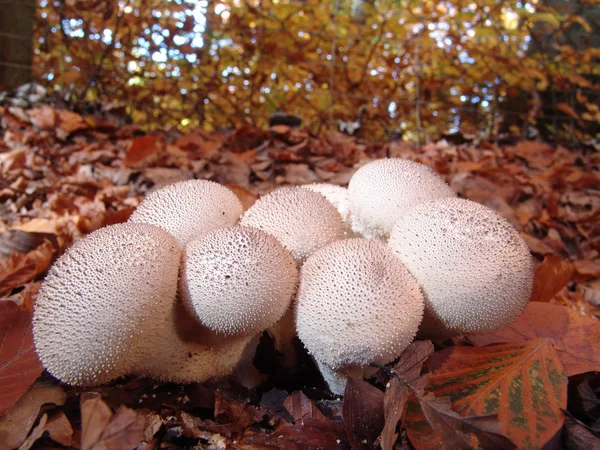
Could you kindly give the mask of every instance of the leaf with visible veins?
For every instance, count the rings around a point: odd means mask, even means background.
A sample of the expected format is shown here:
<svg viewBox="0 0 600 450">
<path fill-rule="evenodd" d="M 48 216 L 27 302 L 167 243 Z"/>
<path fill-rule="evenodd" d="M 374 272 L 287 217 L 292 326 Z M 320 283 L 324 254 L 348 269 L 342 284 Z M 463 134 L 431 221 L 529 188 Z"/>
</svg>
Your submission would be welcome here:
<svg viewBox="0 0 600 450">
<path fill-rule="evenodd" d="M 582 315 L 566 307 L 548 303 L 530 302 L 521 316 L 512 324 L 502 330 L 482 335 L 469 335 L 468 338 L 474 345 L 479 346 L 503 342 L 523 342 L 531 339 L 548 338 L 552 340 L 559 358 L 568 376 L 593 371 L 600 371 L 600 353 L 598 349 L 600 345 L 600 322 Z"/>
<path fill-rule="evenodd" d="M 33 314 L 20 308 L 14 303 L 10 301 L 0 301 L 0 387 L 0 415 L 12 406 L 27 390 L 30 386 L 43 371 L 42 365 L 34 350 L 31 319 Z"/>
</svg>

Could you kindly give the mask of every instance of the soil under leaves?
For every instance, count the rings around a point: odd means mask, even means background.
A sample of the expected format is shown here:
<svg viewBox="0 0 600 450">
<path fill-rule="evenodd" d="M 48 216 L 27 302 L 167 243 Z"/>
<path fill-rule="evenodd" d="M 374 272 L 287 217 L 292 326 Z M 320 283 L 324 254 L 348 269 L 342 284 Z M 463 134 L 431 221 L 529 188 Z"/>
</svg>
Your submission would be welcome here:
<svg viewBox="0 0 600 450">
<path fill-rule="evenodd" d="M 600 321 L 600 153 L 556 147 L 532 141 L 503 145 L 491 143 L 453 145 L 443 141 L 416 148 L 404 142 L 367 143 L 333 131 L 314 138 L 302 129 L 277 126 L 265 131 L 248 127 L 207 134 L 200 130 L 182 135 L 176 131 L 145 135 L 134 126 L 121 127 L 100 116 L 85 116 L 44 105 L 30 110 L 0 107 L 3 126 L 0 136 L 0 387 L 0 448 L 58 448 L 107 449 L 142 448 L 278 449 L 463 448 L 540 448 L 551 440 L 567 449 L 599 447 Z M 521 233 L 539 263 L 532 301 L 521 318 L 507 329 L 484 336 L 469 336 L 441 342 L 414 342 L 396 363 L 383 368 L 369 381 L 351 380 L 343 400 L 329 396 L 311 360 L 303 352 L 299 373 L 285 372 L 267 335 L 262 338 L 255 361 L 265 381 L 250 392 L 227 379 L 215 384 L 173 385 L 133 377 L 91 390 L 65 386 L 43 372 L 31 345 L 31 313 L 39 284 L 50 264 L 77 239 L 102 226 L 125 221 L 147 192 L 170 183 L 192 178 L 209 179 L 229 186 L 248 208 L 259 196 L 278 186 L 322 182 L 346 185 L 356 168 L 370 160 L 385 157 L 406 157 L 428 165 L 442 175 L 459 195 L 487 205 L 508 219 Z"/>
</svg>

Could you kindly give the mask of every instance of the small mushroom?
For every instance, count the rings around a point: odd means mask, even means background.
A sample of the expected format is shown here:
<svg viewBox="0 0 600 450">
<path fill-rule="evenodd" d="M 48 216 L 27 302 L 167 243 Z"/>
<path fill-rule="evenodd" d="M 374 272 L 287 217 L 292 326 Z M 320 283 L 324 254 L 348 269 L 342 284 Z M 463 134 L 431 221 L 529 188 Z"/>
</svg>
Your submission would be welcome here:
<svg viewBox="0 0 600 450">
<path fill-rule="evenodd" d="M 456 196 L 452 189 L 446 184 L 442 178 L 427 166 L 410 160 L 398 158 L 391 158 L 372 161 L 357 170 L 350 180 L 348 191 L 349 205 L 353 230 L 365 237 L 386 240 L 395 222 L 416 205 L 434 200 Z"/>
<path fill-rule="evenodd" d="M 146 339 L 158 331 L 152 327 L 156 315 L 164 312 L 173 302 L 176 294 L 179 263 L 181 250 L 176 240 L 164 230 L 153 225 L 136 223 L 125 223 L 99 229 L 77 242 L 53 265 L 41 286 L 35 305 L 33 320 L 33 332 L 35 348 L 45 368 L 59 380 L 76 385 L 97 385 L 130 373 L 137 362 L 132 351 Z"/>
<path fill-rule="evenodd" d="M 264 196 L 245 212 L 239 223 L 243 226 L 258 228 L 271 234 L 279 240 L 288 250 L 299 265 L 314 251 L 329 243 L 343 238 L 343 229 L 341 217 L 335 207 L 319 193 L 298 187 L 284 187 L 276 190 Z"/>
<path fill-rule="evenodd" d="M 307 259 L 301 269 L 300 282 L 295 309 L 295 319 L 299 338 L 321 367 L 325 377 L 334 393 L 342 395 L 345 374 L 360 373 L 371 363 L 385 364 L 396 358 L 413 341 L 423 315 L 423 295 L 416 281 L 404 266 L 384 244 L 371 240 L 357 238 L 335 242 L 317 251 Z"/>
<path fill-rule="evenodd" d="M 417 206 L 401 217 L 392 230 L 388 245 L 406 266 L 422 287 L 425 295 L 425 317 L 419 332 L 419 337 L 438 338 L 469 333 L 485 333 L 503 328 L 516 320 L 526 306 L 532 292 L 534 271 L 534 264 L 527 245 L 513 226 L 493 210 L 472 201 L 456 198 L 448 198 Z"/>
<path fill-rule="evenodd" d="M 159 226 L 173 235 L 182 247 L 190 241 L 218 228 L 234 225 L 238 220 L 243 211 L 242 205 L 236 195 L 225 187 L 215 182 L 204 180 L 188 180 L 168 185 L 151 193 L 143 200 L 130 217 L 129 222 L 138 223 L 148 223 Z"/>
<path fill-rule="evenodd" d="M 275 237 L 258 229 L 238 226 L 216 230 L 188 244 L 184 252 L 180 283 L 180 291 L 185 304 L 201 323 L 214 332 L 225 335 L 256 335 L 276 323 L 289 307 L 298 283 L 298 269 L 291 255 Z"/>
</svg>

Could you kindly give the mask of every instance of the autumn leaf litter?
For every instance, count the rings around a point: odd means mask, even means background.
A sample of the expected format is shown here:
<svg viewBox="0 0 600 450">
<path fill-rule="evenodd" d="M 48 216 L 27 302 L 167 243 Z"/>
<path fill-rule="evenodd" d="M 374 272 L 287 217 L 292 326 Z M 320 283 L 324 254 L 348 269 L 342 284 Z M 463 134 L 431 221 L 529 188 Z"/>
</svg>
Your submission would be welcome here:
<svg viewBox="0 0 600 450">
<path fill-rule="evenodd" d="M 264 131 L 245 126 L 233 131 L 143 134 L 133 126 L 118 127 L 107 120 L 94 122 L 75 113 L 44 106 L 30 110 L 0 108 L 4 127 L 0 144 L 1 178 L 0 293 L 3 297 L 0 350 L 0 378 L 16 383 L 10 394 L 2 396 L 1 432 L 8 429 L 9 447 L 35 448 L 49 443 L 78 448 L 151 448 L 155 447 L 248 448 L 390 448 L 395 441 L 418 448 L 434 445 L 492 446 L 529 441 L 541 448 L 563 424 L 568 375 L 572 392 L 593 393 L 600 382 L 592 373 L 600 368 L 596 350 L 600 337 L 598 321 L 600 226 L 599 155 L 529 141 L 506 147 L 485 142 L 477 148 L 440 141 L 417 149 L 405 142 L 366 143 L 333 131 L 314 138 L 303 130 L 279 126 Z M 198 178 L 229 185 L 247 208 L 256 198 L 278 186 L 322 182 L 345 185 L 359 165 L 381 157 L 403 157 L 426 164 L 442 175 L 459 195 L 493 208 L 517 228 L 540 263 L 536 275 L 534 300 L 519 320 L 500 333 L 436 343 L 435 350 L 410 346 L 396 366 L 380 370 L 370 385 L 357 379 L 348 385 L 344 401 L 329 398 L 305 354 L 299 374 L 293 377 L 276 365 L 273 345 L 264 338 L 254 364 L 269 375 L 264 384 L 249 392 L 225 380 L 217 385 L 170 385 L 132 378 L 87 392 L 60 384 L 42 372 L 32 348 L 29 319 L 39 283 L 48 267 L 73 241 L 105 225 L 124 222 L 147 193 L 172 182 Z M 598 411 L 580 406 L 583 394 L 571 394 L 563 442 L 592 439 Z M 483 368 L 492 374 L 482 381 L 489 391 L 475 390 L 470 397 L 461 397 L 461 379 L 440 390 L 436 382 L 451 376 L 459 363 L 468 374 Z M 510 391 L 510 381 L 526 376 L 552 394 L 543 413 L 536 414 L 539 399 Z M 527 407 L 527 414 L 493 408 L 493 394 L 505 390 L 504 396 Z M 525 436 L 509 423 L 517 419 L 548 431 Z M 509 366 L 498 368 L 491 361 L 509 351 Z M 532 361 L 545 361 L 547 366 L 536 366 L 539 378 L 531 378 Z M 402 365 L 416 354 L 420 355 L 411 368 Z M 16 426 L 10 418 L 29 417 Z M 424 425 L 438 431 L 423 433 Z M 556 420 L 544 423 L 543 414 Z"/>
</svg>

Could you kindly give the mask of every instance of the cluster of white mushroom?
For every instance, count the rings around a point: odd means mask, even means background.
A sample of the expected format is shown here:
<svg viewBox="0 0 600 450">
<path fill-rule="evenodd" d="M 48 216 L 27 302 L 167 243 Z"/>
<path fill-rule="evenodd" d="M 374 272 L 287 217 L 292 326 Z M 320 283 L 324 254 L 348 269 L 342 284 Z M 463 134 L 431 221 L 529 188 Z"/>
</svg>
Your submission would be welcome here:
<svg viewBox="0 0 600 450">
<path fill-rule="evenodd" d="M 487 207 L 459 198 L 437 174 L 424 165 L 401 159 L 388 159 L 371 162 L 356 171 L 347 189 L 325 184 L 280 188 L 264 196 L 245 212 L 235 194 L 215 182 L 195 180 L 172 184 L 147 196 L 126 223 L 100 229 L 73 245 L 53 266 L 39 292 L 34 315 L 34 342 L 40 359 L 49 372 L 64 382 L 79 385 L 101 384 L 130 373 L 176 382 L 205 381 L 248 369 L 260 335 L 269 329 L 281 350 L 295 332 L 319 366 L 332 392 L 342 394 L 348 374 L 365 374 L 370 363 L 386 364 L 398 357 L 417 335 L 433 338 L 490 331 L 504 327 L 516 319 L 528 302 L 533 282 L 533 262 L 525 242 L 508 222 Z"/>
</svg>

